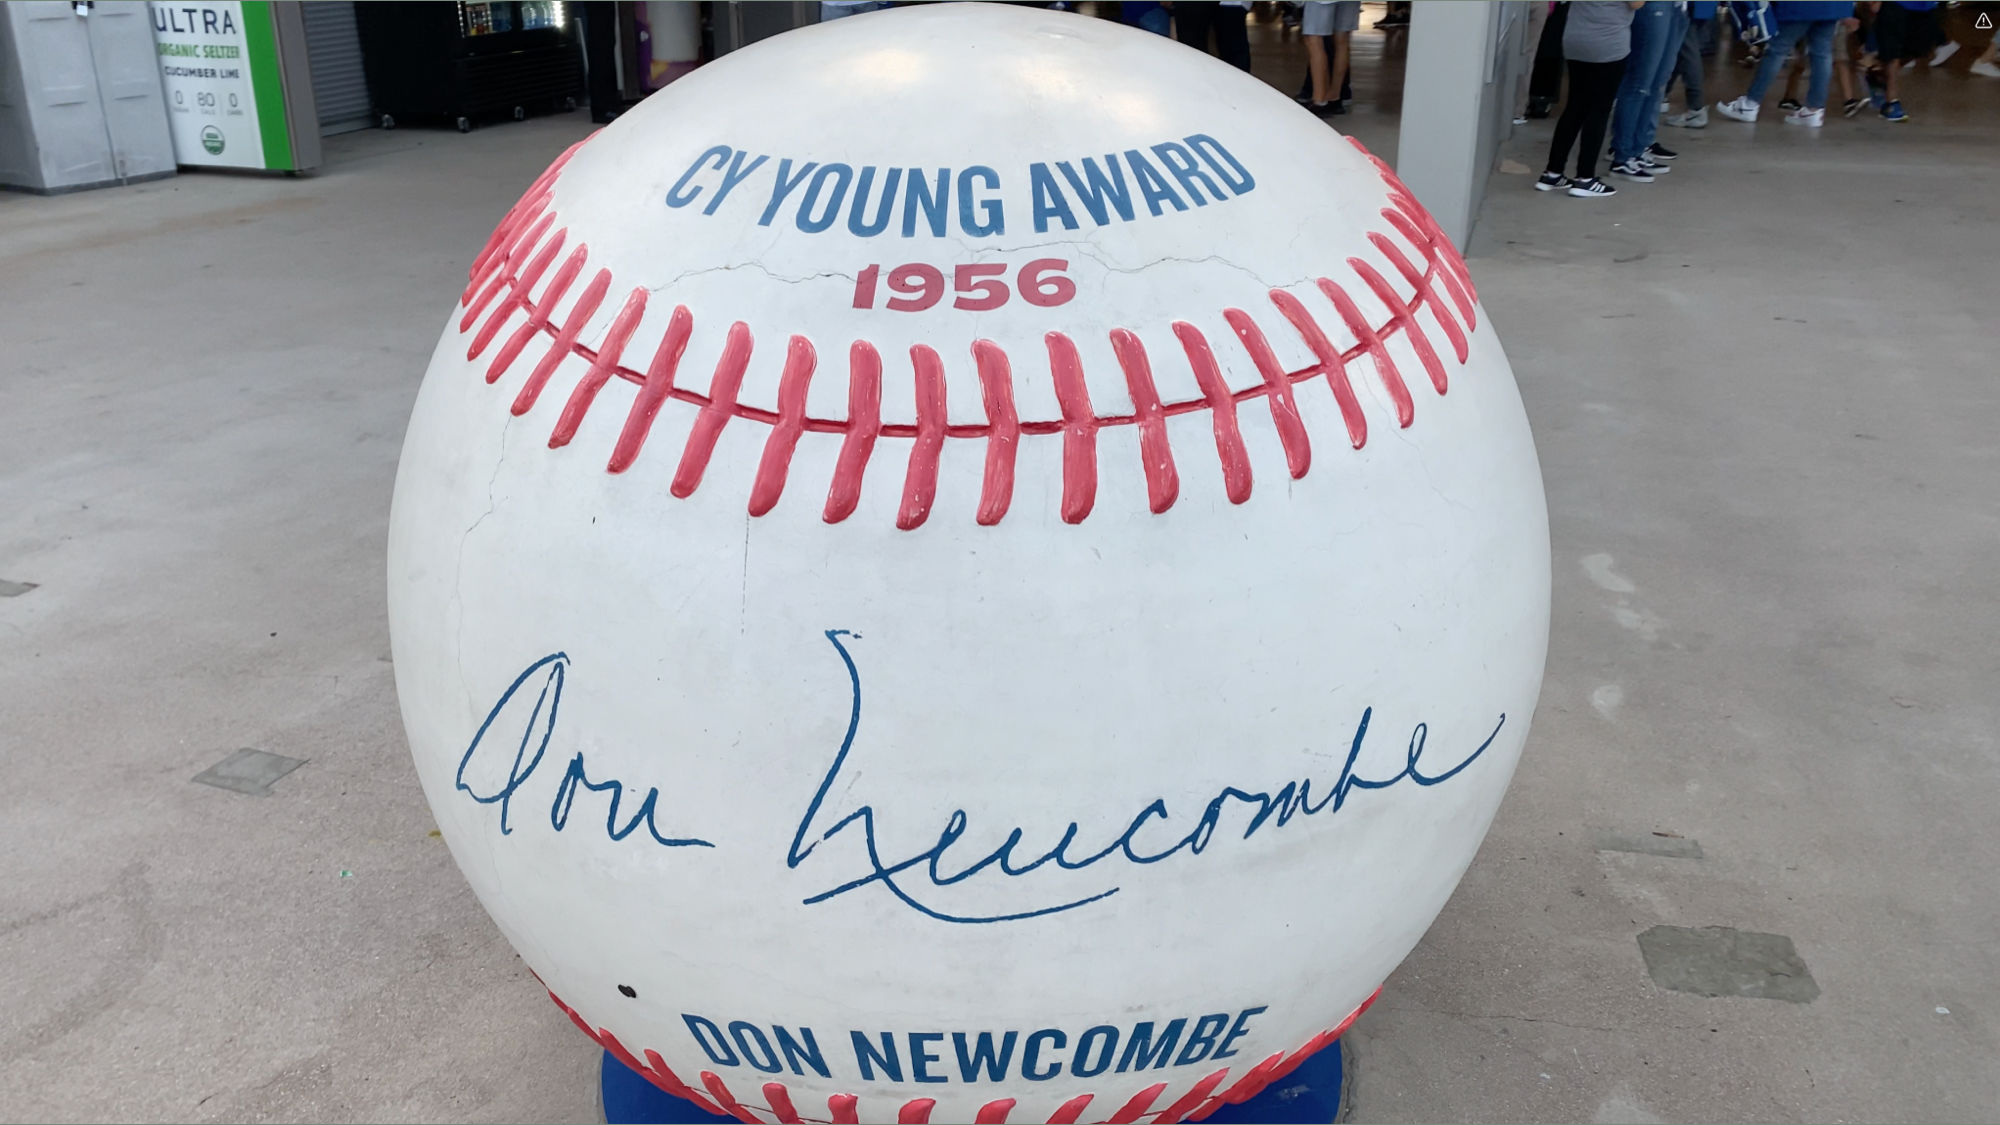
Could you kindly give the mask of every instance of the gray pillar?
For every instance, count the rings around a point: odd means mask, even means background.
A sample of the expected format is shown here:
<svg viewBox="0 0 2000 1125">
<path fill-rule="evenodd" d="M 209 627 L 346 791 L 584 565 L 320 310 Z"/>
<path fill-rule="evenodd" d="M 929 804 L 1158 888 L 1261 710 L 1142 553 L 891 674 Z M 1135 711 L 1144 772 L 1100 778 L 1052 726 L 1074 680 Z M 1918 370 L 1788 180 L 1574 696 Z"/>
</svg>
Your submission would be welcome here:
<svg viewBox="0 0 2000 1125">
<path fill-rule="evenodd" d="M 1462 250 L 1470 236 L 1499 142 L 1511 129 L 1511 97 L 1522 54 L 1516 41 L 1526 32 L 1526 1 L 1475 3 L 1458 0 L 1415 0 L 1408 50 L 1397 162 L 1398 174 Z"/>
</svg>

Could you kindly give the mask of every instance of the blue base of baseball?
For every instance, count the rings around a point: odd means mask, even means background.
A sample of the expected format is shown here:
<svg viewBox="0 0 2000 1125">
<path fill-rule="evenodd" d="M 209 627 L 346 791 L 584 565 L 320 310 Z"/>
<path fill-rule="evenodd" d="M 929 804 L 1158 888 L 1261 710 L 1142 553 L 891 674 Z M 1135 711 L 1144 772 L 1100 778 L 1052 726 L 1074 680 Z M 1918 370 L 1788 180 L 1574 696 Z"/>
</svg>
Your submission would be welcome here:
<svg viewBox="0 0 2000 1125">
<path fill-rule="evenodd" d="M 1222 1106 L 1205 1120 L 1212 1125 L 1246 1125 L 1253 1122 L 1268 1125 L 1314 1125 L 1334 1121 L 1340 1110 L 1344 1079 L 1343 1052 L 1338 1043 L 1311 1056 L 1284 1080 L 1243 1103 Z M 705 1125 L 709 1123 L 735 1124 L 736 1117 L 707 1113 L 685 1099 L 666 1093 L 629 1068 L 607 1051 L 603 1055 L 599 1082 L 604 1119 L 607 1125 Z"/>
</svg>

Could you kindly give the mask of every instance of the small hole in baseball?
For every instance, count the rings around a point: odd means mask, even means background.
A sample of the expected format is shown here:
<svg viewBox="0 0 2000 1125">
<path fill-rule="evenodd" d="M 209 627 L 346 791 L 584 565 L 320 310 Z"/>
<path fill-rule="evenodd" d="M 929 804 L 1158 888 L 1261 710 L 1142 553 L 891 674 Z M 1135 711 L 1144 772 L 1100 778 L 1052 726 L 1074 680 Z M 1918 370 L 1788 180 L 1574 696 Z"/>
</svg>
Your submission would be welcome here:
<svg viewBox="0 0 2000 1125">
<path fill-rule="evenodd" d="M 629 998 L 636 998 L 636 991 L 632 986 L 622 984 L 617 986 L 619 992 Z"/>
</svg>

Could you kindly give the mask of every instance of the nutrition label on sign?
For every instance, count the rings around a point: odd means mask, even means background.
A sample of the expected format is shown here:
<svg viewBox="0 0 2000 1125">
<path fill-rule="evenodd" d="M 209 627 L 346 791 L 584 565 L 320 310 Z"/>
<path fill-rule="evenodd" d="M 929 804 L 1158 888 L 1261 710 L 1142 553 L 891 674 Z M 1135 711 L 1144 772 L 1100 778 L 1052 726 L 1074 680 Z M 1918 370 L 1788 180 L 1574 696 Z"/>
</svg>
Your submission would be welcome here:
<svg viewBox="0 0 2000 1125">
<path fill-rule="evenodd" d="M 247 43 L 246 18 L 245 5 L 237 0 L 197 0 L 183 3 L 164 0 L 150 5 L 177 162 L 184 165 L 266 168 Z"/>
</svg>

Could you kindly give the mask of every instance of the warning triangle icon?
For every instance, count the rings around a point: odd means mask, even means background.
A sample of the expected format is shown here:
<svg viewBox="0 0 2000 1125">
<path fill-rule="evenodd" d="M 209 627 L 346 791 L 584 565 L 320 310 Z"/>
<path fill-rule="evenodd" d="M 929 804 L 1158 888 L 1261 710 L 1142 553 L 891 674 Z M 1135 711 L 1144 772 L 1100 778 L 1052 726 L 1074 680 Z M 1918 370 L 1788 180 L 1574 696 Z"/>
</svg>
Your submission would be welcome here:
<svg viewBox="0 0 2000 1125">
<path fill-rule="evenodd" d="M 1991 16 L 1985 12 L 1981 12 L 1978 16 L 1974 26 L 1978 29 L 1985 30 L 1993 28 L 1993 22 Z"/>
</svg>

